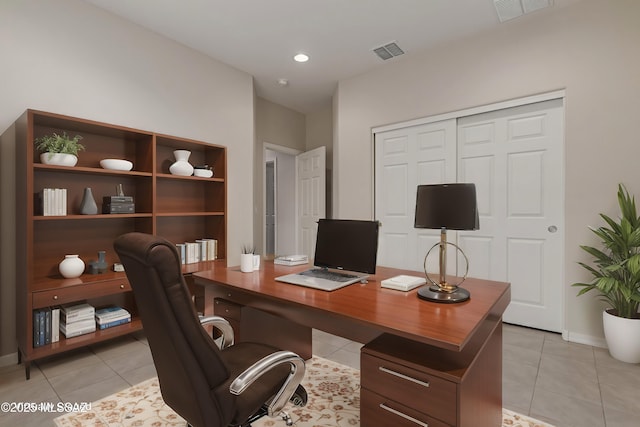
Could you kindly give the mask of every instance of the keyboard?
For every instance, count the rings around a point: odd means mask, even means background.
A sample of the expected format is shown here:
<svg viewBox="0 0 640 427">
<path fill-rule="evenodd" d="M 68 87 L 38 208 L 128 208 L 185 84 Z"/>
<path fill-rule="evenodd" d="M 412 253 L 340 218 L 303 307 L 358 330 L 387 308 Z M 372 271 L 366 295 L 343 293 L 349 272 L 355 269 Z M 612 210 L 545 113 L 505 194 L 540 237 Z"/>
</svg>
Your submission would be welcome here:
<svg viewBox="0 0 640 427">
<path fill-rule="evenodd" d="M 317 278 L 329 280 L 339 282 L 346 282 L 360 277 L 352 274 L 335 272 L 322 269 L 311 269 L 299 273 L 300 275 Z"/>
</svg>

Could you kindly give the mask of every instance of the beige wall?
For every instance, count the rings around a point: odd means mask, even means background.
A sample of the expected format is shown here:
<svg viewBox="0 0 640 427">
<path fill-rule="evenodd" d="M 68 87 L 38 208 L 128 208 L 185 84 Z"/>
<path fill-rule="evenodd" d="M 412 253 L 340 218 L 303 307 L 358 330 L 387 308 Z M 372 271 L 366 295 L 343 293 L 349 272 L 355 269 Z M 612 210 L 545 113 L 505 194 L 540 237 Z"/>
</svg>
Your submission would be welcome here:
<svg viewBox="0 0 640 427">
<path fill-rule="evenodd" d="M 332 218 L 332 204 L 333 196 L 332 192 L 333 166 L 333 109 L 331 105 L 317 111 L 307 114 L 306 119 L 306 150 L 310 150 L 322 146 L 326 146 L 326 167 L 327 171 L 326 180 L 326 209 L 327 217 Z"/>
<path fill-rule="evenodd" d="M 640 3 L 634 0 L 584 1 L 564 9 L 541 12 L 507 22 L 497 30 L 421 53 L 410 52 L 404 57 L 373 72 L 340 82 L 334 98 L 335 131 L 334 150 L 334 211 L 341 217 L 372 217 L 372 185 L 373 147 L 371 129 L 379 126 L 562 89 L 566 90 L 565 125 L 565 223 L 564 282 L 556 284 L 565 288 L 565 336 L 573 341 L 602 344 L 601 305 L 590 297 L 576 298 L 571 283 L 589 278 L 575 262 L 588 260 L 579 248 L 579 244 L 596 243 L 586 227 L 600 224 L 598 212 L 617 215 L 616 192 L 618 183 L 623 181 L 631 191 L 640 197 L 640 142 L 637 135 L 637 116 L 640 112 L 640 56 L 637 51 L 640 38 Z"/>
<path fill-rule="evenodd" d="M 252 240 L 253 176 L 254 121 L 253 81 L 251 76 L 143 29 L 78 0 L 39 1 L 33 0 L 3 0 L 0 4 L 0 135 L 27 107 L 221 144 L 228 147 L 228 263 L 239 264 L 240 244 Z M 3 141 L 0 145 L 1 207 L 0 337 L 0 365 L 15 357 L 14 264 L 13 200 L 14 196 L 13 148 Z"/>
</svg>

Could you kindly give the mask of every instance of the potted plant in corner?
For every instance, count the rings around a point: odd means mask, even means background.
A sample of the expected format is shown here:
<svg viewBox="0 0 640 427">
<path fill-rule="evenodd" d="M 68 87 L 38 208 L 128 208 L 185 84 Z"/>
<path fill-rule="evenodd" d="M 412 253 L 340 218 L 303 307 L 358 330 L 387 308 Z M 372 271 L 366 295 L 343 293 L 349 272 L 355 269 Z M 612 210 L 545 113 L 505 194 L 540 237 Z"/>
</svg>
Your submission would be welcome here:
<svg viewBox="0 0 640 427">
<path fill-rule="evenodd" d="M 616 221 L 603 213 L 599 215 L 608 225 L 590 229 L 601 239 L 601 249 L 589 246 L 580 247 L 595 258 L 592 266 L 582 262 L 578 263 L 589 271 L 594 278 L 588 283 L 574 283 L 573 286 L 582 287 L 578 296 L 591 291 L 596 291 L 611 306 L 603 312 L 603 323 L 606 341 L 612 357 L 627 363 L 640 363 L 640 317 L 638 310 L 640 303 L 640 218 L 637 213 L 634 197 L 630 196 L 624 185 L 620 184 L 618 188 L 618 202 L 622 216 Z"/>
<path fill-rule="evenodd" d="M 71 138 L 64 131 L 62 135 L 55 133 L 35 139 L 36 148 L 41 152 L 40 159 L 43 164 L 67 166 L 75 166 L 78 160 L 77 156 L 78 152 L 85 149 L 83 145 L 79 143 L 83 136 L 77 135 Z"/>
</svg>

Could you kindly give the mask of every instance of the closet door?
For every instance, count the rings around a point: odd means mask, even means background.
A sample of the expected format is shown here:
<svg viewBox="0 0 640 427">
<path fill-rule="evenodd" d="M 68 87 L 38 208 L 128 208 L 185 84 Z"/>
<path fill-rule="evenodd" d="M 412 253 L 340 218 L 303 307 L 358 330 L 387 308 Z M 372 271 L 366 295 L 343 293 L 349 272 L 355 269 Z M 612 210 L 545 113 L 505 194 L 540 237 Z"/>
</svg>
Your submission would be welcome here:
<svg viewBox="0 0 640 427">
<path fill-rule="evenodd" d="M 413 229 L 416 187 L 420 184 L 433 184 L 445 182 L 470 182 L 476 184 L 480 218 L 480 230 L 467 232 L 448 232 L 448 240 L 458 244 L 467 254 L 469 261 L 469 276 L 511 282 L 512 301 L 503 318 L 506 322 L 559 332 L 563 325 L 564 184 L 563 159 L 563 100 L 556 99 L 421 125 L 375 133 L 375 216 L 382 222 L 378 260 L 379 265 L 422 271 L 425 253 L 439 240 L 439 231 Z M 450 254 L 446 271 L 450 274 L 463 271 L 464 258 Z M 430 257 L 427 267 L 437 277 L 437 255 Z"/>
<path fill-rule="evenodd" d="M 510 282 L 512 300 L 503 318 L 506 322 L 558 332 L 562 330 L 564 229 L 563 216 L 563 102 L 559 99 L 460 118 L 458 122 L 458 181 L 476 183 L 480 220 L 480 230 L 460 233 L 460 244 L 470 260 L 469 276 Z"/>
<path fill-rule="evenodd" d="M 425 256 L 430 247 L 439 241 L 439 230 L 413 229 L 417 186 L 421 184 L 434 184 L 456 181 L 456 119 L 451 119 L 432 123 L 379 133 L 375 134 L 375 216 L 381 223 L 379 242 L 378 265 L 422 271 Z M 437 254 L 428 264 L 429 272 L 437 272 Z M 455 258 L 450 256 L 447 271 L 453 273 L 455 269 Z M 451 231 L 449 238 L 454 239 L 456 234 Z"/>
</svg>

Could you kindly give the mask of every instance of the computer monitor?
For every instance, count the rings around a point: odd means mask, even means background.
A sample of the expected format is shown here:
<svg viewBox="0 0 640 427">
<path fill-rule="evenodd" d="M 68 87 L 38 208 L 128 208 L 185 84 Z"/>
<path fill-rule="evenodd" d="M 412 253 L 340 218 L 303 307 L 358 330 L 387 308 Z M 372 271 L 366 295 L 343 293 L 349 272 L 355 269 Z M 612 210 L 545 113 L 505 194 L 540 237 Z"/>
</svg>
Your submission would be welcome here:
<svg viewBox="0 0 640 427">
<path fill-rule="evenodd" d="M 377 258 L 379 221 L 326 219 L 319 219 L 315 252 L 314 265 L 318 267 L 346 270 L 371 274 L 375 274 Z"/>
</svg>

